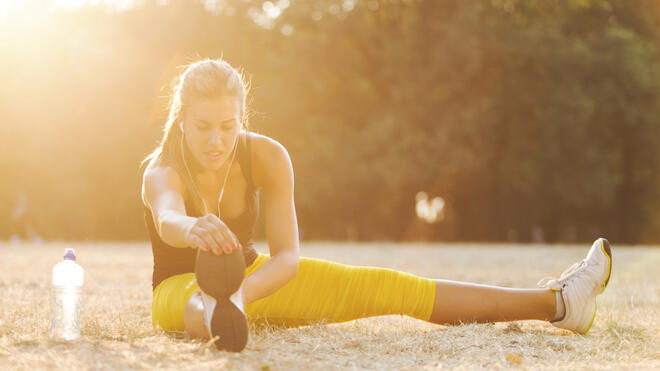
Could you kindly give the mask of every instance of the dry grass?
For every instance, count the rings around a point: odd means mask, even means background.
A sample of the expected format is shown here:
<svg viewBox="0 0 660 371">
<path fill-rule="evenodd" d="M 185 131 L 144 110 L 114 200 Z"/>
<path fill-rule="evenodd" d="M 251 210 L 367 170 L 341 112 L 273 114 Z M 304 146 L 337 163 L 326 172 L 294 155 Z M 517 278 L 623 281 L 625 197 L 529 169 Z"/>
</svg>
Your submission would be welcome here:
<svg viewBox="0 0 660 371">
<path fill-rule="evenodd" d="M 240 354 L 220 352 L 199 341 L 175 337 L 150 328 L 151 283 L 151 248 L 145 243 L 102 243 L 0 246 L 0 368 L 22 369 L 45 368 L 87 369 L 192 369 L 212 368 L 277 370 L 282 369 L 489 369 L 509 368 L 540 369 L 660 369 L 660 248 L 615 248 L 613 278 L 606 292 L 599 299 L 599 311 L 593 328 L 587 336 L 579 336 L 536 321 L 444 327 L 400 316 L 375 317 L 339 324 L 311 326 L 291 329 L 252 328 L 247 349 Z M 558 274 L 571 263 L 582 258 L 587 248 L 535 246 L 469 245 L 329 244 L 304 244 L 303 255 L 328 259 L 350 264 L 392 267 L 425 276 L 532 288 L 540 277 Z M 52 342 L 46 337 L 50 319 L 49 286 L 52 265 L 59 260 L 64 247 L 74 247 L 86 272 L 81 340 L 70 344 Z"/>
</svg>

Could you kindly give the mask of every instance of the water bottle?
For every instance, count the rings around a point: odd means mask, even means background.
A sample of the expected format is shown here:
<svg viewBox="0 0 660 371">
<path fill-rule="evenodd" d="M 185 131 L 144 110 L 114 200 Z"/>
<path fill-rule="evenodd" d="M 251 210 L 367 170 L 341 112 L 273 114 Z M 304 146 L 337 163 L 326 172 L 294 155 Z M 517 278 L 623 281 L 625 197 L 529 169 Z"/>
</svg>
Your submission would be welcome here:
<svg viewBox="0 0 660 371">
<path fill-rule="evenodd" d="M 73 249 L 66 249 L 62 261 L 57 264 L 53 267 L 52 292 L 51 298 L 52 312 L 52 318 L 50 330 L 50 337 L 62 340 L 74 340 L 80 337 L 80 318 L 81 296 L 84 272 L 82 267 L 76 263 L 76 257 Z"/>
</svg>

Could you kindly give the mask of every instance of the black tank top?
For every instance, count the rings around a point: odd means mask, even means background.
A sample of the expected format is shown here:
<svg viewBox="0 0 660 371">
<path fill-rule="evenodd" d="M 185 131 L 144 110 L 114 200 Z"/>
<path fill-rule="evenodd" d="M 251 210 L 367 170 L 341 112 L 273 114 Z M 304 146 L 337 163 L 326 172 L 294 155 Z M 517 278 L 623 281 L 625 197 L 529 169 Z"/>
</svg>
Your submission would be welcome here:
<svg viewBox="0 0 660 371">
<path fill-rule="evenodd" d="M 253 182 L 251 174 L 250 144 L 251 140 L 249 134 L 243 137 L 239 142 L 236 156 L 242 172 L 246 180 L 247 188 L 245 196 L 247 208 L 243 214 L 233 219 L 223 219 L 223 221 L 236 236 L 243 247 L 243 253 L 245 260 L 246 266 L 251 265 L 257 257 L 257 253 L 253 246 L 252 238 L 258 213 L 258 203 L 256 189 Z M 190 248 L 178 248 L 167 244 L 161 239 L 156 230 L 151 210 L 145 206 L 145 220 L 152 245 L 153 261 L 152 290 L 161 282 L 169 277 L 184 273 L 194 272 L 196 249 Z M 187 215 L 192 216 L 201 216 L 187 200 L 185 204 Z"/>
</svg>

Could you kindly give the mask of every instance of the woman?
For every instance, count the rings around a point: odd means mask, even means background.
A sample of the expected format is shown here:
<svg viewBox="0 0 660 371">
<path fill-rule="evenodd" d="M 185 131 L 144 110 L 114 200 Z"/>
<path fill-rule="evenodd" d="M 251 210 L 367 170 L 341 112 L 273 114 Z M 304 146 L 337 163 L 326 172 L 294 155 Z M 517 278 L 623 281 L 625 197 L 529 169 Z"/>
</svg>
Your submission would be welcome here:
<svg viewBox="0 0 660 371">
<path fill-rule="evenodd" d="M 186 331 L 191 337 L 214 338 L 218 349 L 241 351 L 247 342 L 247 319 L 295 326 L 316 321 L 336 322 L 377 315 L 402 314 L 439 324 L 504 321 L 531 319 L 550 321 L 556 326 L 585 334 L 589 330 L 596 312 L 595 300 L 608 283 L 611 269 L 611 251 L 606 239 L 597 239 L 585 259 L 539 289 L 516 289 L 423 278 L 389 269 L 348 266 L 316 259 L 300 258 L 297 223 L 293 195 L 293 170 L 286 148 L 270 138 L 245 131 L 247 88 L 240 74 L 223 60 L 204 60 L 189 65 L 182 75 L 173 95 L 161 145 L 144 161 L 148 163 L 143 178 L 142 197 L 154 258 L 152 324 L 168 331 Z M 263 189 L 267 239 L 270 255 L 257 254 L 250 242 L 256 217 L 256 189 Z"/>
</svg>

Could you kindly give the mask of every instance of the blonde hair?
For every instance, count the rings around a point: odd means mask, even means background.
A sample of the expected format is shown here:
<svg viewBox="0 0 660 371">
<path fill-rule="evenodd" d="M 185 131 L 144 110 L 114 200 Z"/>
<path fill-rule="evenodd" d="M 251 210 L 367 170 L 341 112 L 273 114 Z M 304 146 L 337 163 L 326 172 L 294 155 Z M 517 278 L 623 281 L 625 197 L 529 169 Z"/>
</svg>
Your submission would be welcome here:
<svg viewBox="0 0 660 371">
<path fill-rule="evenodd" d="M 168 117 L 164 127 L 163 137 L 158 147 L 147 156 L 142 162 L 142 166 L 158 159 L 165 166 L 171 166 L 176 170 L 183 182 L 188 194 L 195 194 L 192 181 L 188 175 L 184 163 L 181 143 L 183 134 L 179 126 L 185 115 L 186 109 L 194 99 L 208 99 L 220 97 L 234 97 L 238 99 L 241 107 L 241 129 L 247 130 L 247 118 L 246 99 L 249 88 L 247 83 L 242 74 L 222 59 L 204 59 L 185 66 L 185 70 L 180 76 L 171 96 Z M 201 206 L 204 202 L 200 199 L 195 201 L 196 210 L 202 210 Z M 187 158 L 191 158 L 190 154 L 186 154 Z"/>
</svg>

